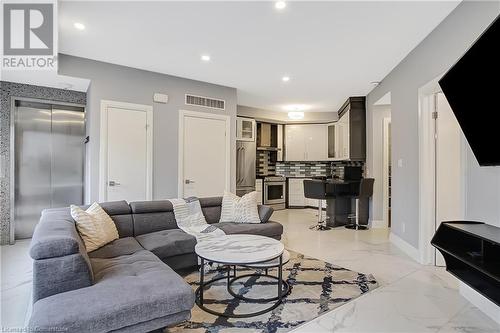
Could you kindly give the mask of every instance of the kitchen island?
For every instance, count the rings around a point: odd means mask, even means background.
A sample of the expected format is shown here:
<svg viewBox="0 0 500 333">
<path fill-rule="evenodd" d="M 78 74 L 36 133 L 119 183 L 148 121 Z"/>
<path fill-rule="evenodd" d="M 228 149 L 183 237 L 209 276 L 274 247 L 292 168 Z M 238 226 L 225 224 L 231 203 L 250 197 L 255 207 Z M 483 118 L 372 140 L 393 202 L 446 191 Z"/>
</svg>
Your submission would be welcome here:
<svg viewBox="0 0 500 333">
<path fill-rule="evenodd" d="M 345 225 L 349 223 L 348 218 L 349 214 L 355 213 L 355 201 L 354 197 L 359 193 L 360 180 L 352 180 L 332 179 L 331 178 L 322 180 L 326 183 L 326 193 L 327 195 L 326 204 L 327 226 L 332 227 L 337 227 Z M 359 223 L 362 225 L 368 225 L 368 200 L 360 200 L 359 205 Z"/>
</svg>

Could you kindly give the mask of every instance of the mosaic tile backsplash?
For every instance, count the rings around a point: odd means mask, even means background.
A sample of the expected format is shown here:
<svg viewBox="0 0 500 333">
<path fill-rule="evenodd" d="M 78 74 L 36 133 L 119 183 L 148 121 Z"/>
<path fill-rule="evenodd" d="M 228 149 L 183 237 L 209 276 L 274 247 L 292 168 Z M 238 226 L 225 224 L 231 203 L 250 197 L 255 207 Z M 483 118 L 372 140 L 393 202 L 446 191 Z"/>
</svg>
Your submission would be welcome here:
<svg viewBox="0 0 500 333">
<path fill-rule="evenodd" d="M 332 173 L 337 172 L 343 168 L 338 168 L 347 165 L 354 166 L 364 166 L 364 162 L 337 161 L 331 162 L 320 161 L 316 162 L 277 162 L 276 167 L 276 174 L 281 176 L 288 177 L 327 177 L 332 176 Z"/>
</svg>

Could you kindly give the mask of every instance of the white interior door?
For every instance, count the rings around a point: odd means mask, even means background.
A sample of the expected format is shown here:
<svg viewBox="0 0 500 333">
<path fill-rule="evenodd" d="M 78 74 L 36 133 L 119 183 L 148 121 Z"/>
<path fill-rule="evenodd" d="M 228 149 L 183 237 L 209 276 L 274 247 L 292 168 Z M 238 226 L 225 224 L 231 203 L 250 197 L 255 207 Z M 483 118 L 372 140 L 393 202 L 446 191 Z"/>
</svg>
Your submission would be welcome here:
<svg viewBox="0 0 500 333">
<path fill-rule="evenodd" d="M 121 106 L 106 105 L 104 109 L 104 117 L 105 137 L 102 137 L 105 146 L 104 172 L 106 176 L 104 180 L 104 200 L 111 201 L 120 200 L 135 201 L 152 199 L 152 184 L 151 180 L 152 166 L 152 115 L 150 107 L 129 107 L 124 103 L 117 103 Z"/>
<path fill-rule="evenodd" d="M 180 175 L 180 196 L 185 197 L 195 196 L 200 197 L 219 196 L 223 195 L 224 190 L 229 190 L 229 174 L 230 170 L 229 157 L 229 117 L 225 116 L 217 116 L 209 114 L 190 112 L 183 112 L 181 115 L 181 127 L 180 154 L 182 157 L 181 167 L 179 171 Z"/>
<path fill-rule="evenodd" d="M 442 93 L 436 94 L 436 109 L 437 113 L 436 126 L 436 204 L 436 217 L 435 228 L 437 229 L 442 221 L 459 220 L 463 219 L 462 198 L 462 181 L 461 132 L 460 127 L 446 99 Z M 445 265 L 443 257 L 435 248 L 435 264 L 440 267 Z"/>
</svg>

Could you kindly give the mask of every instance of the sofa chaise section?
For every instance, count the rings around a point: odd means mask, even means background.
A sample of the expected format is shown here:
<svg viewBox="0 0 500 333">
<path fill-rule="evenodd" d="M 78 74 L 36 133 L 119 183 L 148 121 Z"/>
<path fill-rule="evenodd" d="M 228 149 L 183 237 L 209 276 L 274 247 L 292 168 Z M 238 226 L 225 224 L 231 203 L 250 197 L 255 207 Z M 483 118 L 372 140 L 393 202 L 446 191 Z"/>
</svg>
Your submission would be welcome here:
<svg viewBox="0 0 500 333">
<path fill-rule="evenodd" d="M 54 327 L 63 327 L 69 332 L 143 332 L 156 329 L 190 319 L 190 311 L 194 304 L 194 296 L 191 288 L 181 277 L 149 251 L 140 250 L 134 253 L 113 258 L 91 258 L 95 281 L 92 286 L 58 294 L 42 299 L 35 303 L 31 320 L 31 327 L 35 327 L 39 330 L 44 331 Z"/>
</svg>

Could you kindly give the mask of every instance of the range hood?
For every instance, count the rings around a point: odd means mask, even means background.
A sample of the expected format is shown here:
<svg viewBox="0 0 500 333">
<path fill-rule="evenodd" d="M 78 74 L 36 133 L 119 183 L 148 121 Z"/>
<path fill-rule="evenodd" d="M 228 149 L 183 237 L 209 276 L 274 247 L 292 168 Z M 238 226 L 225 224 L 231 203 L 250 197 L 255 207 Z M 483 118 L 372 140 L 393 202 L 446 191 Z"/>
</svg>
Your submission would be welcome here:
<svg viewBox="0 0 500 333">
<path fill-rule="evenodd" d="M 278 147 L 278 127 L 276 124 L 264 123 L 257 123 L 257 150 L 275 151 L 279 150 Z"/>
</svg>

